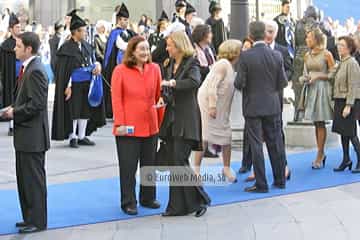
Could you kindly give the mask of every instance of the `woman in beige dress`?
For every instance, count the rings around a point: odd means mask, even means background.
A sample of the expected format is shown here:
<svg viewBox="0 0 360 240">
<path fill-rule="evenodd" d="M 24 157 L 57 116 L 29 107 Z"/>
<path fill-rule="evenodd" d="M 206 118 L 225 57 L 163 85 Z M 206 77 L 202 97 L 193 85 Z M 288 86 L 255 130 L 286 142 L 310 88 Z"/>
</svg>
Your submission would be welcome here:
<svg viewBox="0 0 360 240">
<path fill-rule="evenodd" d="M 314 122 L 317 145 L 318 150 L 316 159 L 312 165 L 312 169 L 320 169 L 325 167 L 326 156 L 324 150 L 327 132 L 326 129 L 325 122 L 333 119 L 333 105 L 331 97 L 332 93 L 331 83 L 328 76 L 329 70 L 333 68 L 335 64 L 333 56 L 325 47 L 326 43 L 325 36 L 320 29 L 314 29 L 307 34 L 306 43 L 310 50 L 304 57 L 304 73 L 302 77 L 300 77 L 300 81 L 305 83 L 305 87 L 302 94 L 303 104 L 299 107 L 304 110 L 304 119 Z"/>
<path fill-rule="evenodd" d="M 219 46 L 218 61 L 214 64 L 198 92 L 198 100 L 200 108 L 202 121 L 202 132 L 203 142 L 206 143 L 216 144 L 222 146 L 222 155 L 224 166 L 223 173 L 229 182 L 236 182 L 236 178 L 233 174 L 230 167 L 231 151 L 232 133 L 230 121 L 230 113 L 234 92 L 234 82 L 235 74 L 233 66 L 237 61 L 241 51 L 242 45 L 241 41 L 235 40 L 227 40 Z M 203 156 L 203 152 L 197 152 L 195 155 L 195 172 L 199 175 L 201 161 Z"/>
</svg>

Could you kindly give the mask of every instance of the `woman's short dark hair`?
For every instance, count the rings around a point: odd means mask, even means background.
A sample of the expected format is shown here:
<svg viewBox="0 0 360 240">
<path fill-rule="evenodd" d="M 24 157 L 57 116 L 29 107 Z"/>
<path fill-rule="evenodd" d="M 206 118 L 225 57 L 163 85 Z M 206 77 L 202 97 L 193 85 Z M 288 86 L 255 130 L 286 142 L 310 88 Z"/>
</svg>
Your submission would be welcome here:
<svg viewBox="0 0 360 240">
<path fill-rule="evenodd" d="M 194 42 L 198 44 L 200 42 L 207 37 L 207 35 L 211 33 L 212 30 L 210 26 L 206 24 L 199 24 L 201 25 L 197 25 L 193 31 L 192 36 Z"/>
<path fill-rule="evenodd" d="M 356 49 L 356 45 L 355 42 L 353 38 L 349 36 L 344 36 L 342 37 L 341 37 L 337 40 L 339 41 L 344 40 L 346 43 L 347 47 L 349 50 L 351 55 L 353 55 L 356 51 L 357 47 Z"/>
<path fill-rule="evenodd" d="M 30 47 L 32 48 L 32 52 L 30 52 L 34 55 L 38 53 L 40 46 L 40 40 L 38 35 L 32 32 L 25 32 L 21 34 L 18 37 L 22 42 L 25 47 Z"/>
<path fill-rule="evenodd" d="M 252 47 L 254 42 L 250 37 L 245 37 L 242 42 L 243 46 L 246 42 L 249 42 L 251 45 Z"/>
<path fill-rule="evenodd" d="M 124 57 L 122 61 L 122 63 L 128 67 L 134 67 L 137 63 L 135 56 L 134 57 L 133 53 L 136 49 L 137 45 L 142 42 L 146 41 L 146 39 L 140 36 L 136 36 L 132 38 L 131 38 L 129 42 L 128 43 L 127 49 L 126 49 Z M 148 63 L 151 63 L 151 55 L 149 52 L 149 58 Z"/>
</svg>

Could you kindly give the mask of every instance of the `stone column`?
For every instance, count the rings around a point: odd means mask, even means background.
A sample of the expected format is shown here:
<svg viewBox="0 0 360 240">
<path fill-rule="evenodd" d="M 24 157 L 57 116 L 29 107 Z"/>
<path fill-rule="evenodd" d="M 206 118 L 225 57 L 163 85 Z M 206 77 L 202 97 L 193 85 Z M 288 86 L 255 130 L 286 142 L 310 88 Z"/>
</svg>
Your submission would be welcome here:
<svg viewBox="0 0 360 240">
<path fill-rule="evenodd" d="M 70 0 L 62 2 L 63 1 L 53 0 L 32 0 L 29 2 L 29 6 L 30 18 L 38 23 L 40 23 L 44 26 L 46 26 L 53 25 L 55 21 L 61 20 L 69 10 L 75 7 L 75 0 Z"/>
<path fill-rule="evenodd" d="M 241 40 L 248 35 L 249 11 L 249 4 L 248 0 L 231 0 L 231 21 L 230 25 L 231 31 L 231 38 L 235 38 Z M 240 91 L 236 91 L 234 96 L 231 114 L 231 121 L 233 132 L 233 145 L 237 146 L 241 146 L 241 142 L 243 138 L 244 120 L 242 110 L 242 95 Z"/>
<path fill-rule="evenodd" d="M 248 34 L 249 13 L 249 4 L 248 0 L 231 0 L 231 38 L 241 39 L 245 38 Z"/>
</svg>

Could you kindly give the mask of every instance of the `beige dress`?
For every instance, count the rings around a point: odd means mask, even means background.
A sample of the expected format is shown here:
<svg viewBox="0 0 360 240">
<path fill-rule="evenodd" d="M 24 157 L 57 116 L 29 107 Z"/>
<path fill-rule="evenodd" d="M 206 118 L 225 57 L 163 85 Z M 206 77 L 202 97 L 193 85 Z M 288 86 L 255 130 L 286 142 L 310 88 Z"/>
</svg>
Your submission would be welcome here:
<svg viewBox="0 0 360 240">
<path fill-rule="evenodd" d="M 304 113 L 304 119 L 316 122 L 321 121 L 333 120 L 333 108 L 332 93 L 332 89 L 330 81 L 326 80 L 318 80 L 311 84 L 306 86 L 304 94 L 305 94 Z M 313 74 L 324 73 L 328 74 L 329 71 L 325 54 L 325 50 L 319 53 L 315 54 L 309 54 L 305 60 L 304 67 L 304 76 Z"/>
<path fill-rule="evenodd" d="M 203 140 L 213 144 L 224 145 L 230 145 L 232 140 L 232 133 L 230 121 L 230 115 L 232 102 L 235 90 L 234 85 L 235 72 L 234 72 L 232 64 L 227 60 L 221 59 L 213 65 L 209 73 L 203 83 L 198 92 L 198 100 L 201 112 L 202 124 L 202 134 Z M 209 115 L 209 108 L 216 107 L 217 112 L 216 119 L 211 118 Z"/>
</svg>

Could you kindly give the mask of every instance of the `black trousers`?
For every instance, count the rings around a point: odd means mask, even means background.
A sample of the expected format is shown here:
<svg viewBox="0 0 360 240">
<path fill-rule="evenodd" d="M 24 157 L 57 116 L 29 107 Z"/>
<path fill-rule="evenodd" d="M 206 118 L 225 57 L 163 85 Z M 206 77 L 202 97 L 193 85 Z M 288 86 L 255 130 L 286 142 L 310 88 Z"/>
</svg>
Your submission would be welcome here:
<svg viewBox="0 0 360 240">
<path fill-rule="evenodd" d="M 197 211 L 204 205 L 209 205 L 211 200 L 200 184 L 194 184 L 194 186 L 175 186 L 170 182 L 169 200 L 168 205 L 166 211 L 178 216 L 186 215 Z M 182 138 L 171 138 L 166 140 L 167 146 L 169 149 L 168 153 L 170 153 L 168 157 L 169 157 L 170 166 L 175 167 L 173 166 L 180 167 L 184 166 L 184 172 L 189 176 L 196 174 L 192 170 L 189 163 L 189 158 L 193 147 L 193 143 Z M 174 172 L 170 167 L 170 174 L 177 174 L 178 170 Z"/>
<path fill-rule="evenodd" d="M 253 162 L 256 179 L 256 186 L 261 189 L 267 189 L 268 187 L 265 172 L 265 167 L 263 149 L 263 138 L 264 138 L 270 158 L 273 174 L 274 179 L 274 183 L 280 185 L 285 185 L 285 166 L 286 166 L 284 142 L 282 138 L 282 133 L 281 129 L 282 127 L 281 118 L 278 114 L 274 116 L 268 116 L 251 118 L 249 117 L 245 118 L 248 129 L 248 140 L 250 145 L 251 151 L 251 157 Z"/>
<path fill-rule="evenodd" d="M 47 226 L 47 188 L 46 183 L 45 160 L 45 152 L 30 153 L 26 152 L 22 152 L 16 151 L 16 170 L 17 184 L 20 203 L 23 218 L 24 222 L 35 226 L 41 229 L 45 229 Z"/>
<path fill-rule="evenodd" d="M 136 185 L 136 173 L 139 160 L 140 162 L 140 168 L 149 166 L 150 167 L 155 165 L 155 158 L 157 146 L 157 135 L 145 138 L 131 137 L 116 137 L 116 141 L 119 165 L 120 176 L 121 204 L 122 209 L 129 206 L 134 208 L 137 204 L 135 189 Z M 141 203 L 147 203 L 156 200 L 156 189 L 155 184 L 152 186 L 143 186 L 140 181 L 140 191 L 139 198 Z M 141 170 L 140 170 L 141 179 L 146 179 Z M 147 170 L 146 174 L 150 174 Z"/>
<path fill-rule="evenodd" d="M 252 166 L 253 161 L 252 160 L 251 149 L 248 138 L 248 131 L 246 123 L 245 124 L 244 128 L 243 141 L 243 152 L 242 167 L 243 167 L 250 170 Z M 281 131 L 282 137 L 284 144 L 284 148 L 285 146 L 285 135 L 283 127 L 283 122 L 281 119 L 282 126 L 281 127 Z M 287 159 L 285 154 L 285 160 L 287 166 Z"/>
</svg>

